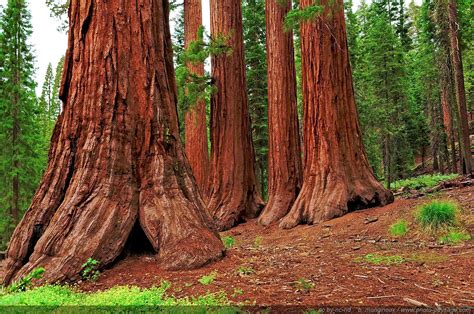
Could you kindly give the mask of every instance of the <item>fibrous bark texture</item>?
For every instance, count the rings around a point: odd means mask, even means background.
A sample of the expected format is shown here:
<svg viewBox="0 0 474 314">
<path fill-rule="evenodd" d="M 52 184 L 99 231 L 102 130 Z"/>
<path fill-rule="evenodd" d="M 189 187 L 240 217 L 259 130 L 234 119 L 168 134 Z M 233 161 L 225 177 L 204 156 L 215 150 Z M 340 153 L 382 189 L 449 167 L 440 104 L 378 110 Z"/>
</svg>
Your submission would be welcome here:
<svg viewBox="0 0 474 314">
<path fill-rule="evenodd" d="M 472 157 L 471 146 L 469 137 L 470 133 L 468 115 L 466 103 L 466 98 L 462 58 L 459 42 L 459 25 L 457 13 L 457 6 L 455 0 L 449 0 L 448 8 L 449 26 L 449 34 L 451 46 L 451 53 L 456 94 L 456 99 L 458 107 L 459 122 L 461 130 L 461 134 L 460 143 L 461 149 L 462 171 L 466 174 L 474 173 L 474 167 Z"/>
<path fill-rule="evenodd" d="M 230 49 L 229 53 L 214 55 L 212 59 L 212 75 L 217 91 L 211 99 L 211 167 L 210 195 L 208 207 L 220 230 L 227 230 L 245 219 L 258 217 L 263 204 L 256 187 L 254 152 L 250 129 L 250 122 L 246 89 L 246 78 L 244 61 L 241 1 L 237 0 L 211 0 L 211 33 L 214 38 L 222 37 L 227 39 L 227 44 Z"/>
<path fill-rule="evenodd" d="M 349 58 L 342 0 L 321 1 L 325 8 L 322 14 L 310 21 L 302 23 L 301 30 L 305 135 L 304 140 L 305 151 L 304 172 L 304 180 L 301 192 L 290 212 L 279 224 L 284 228 L 291 228 L 301 223 L 317 223 L 341 216 L 351 211 L 379 205 L 385 205 L 393 201 L 393 195 L 377 181 L 369 165 L 363 145 L 355 103 L 351 69 Z M 302 0 L 300 3 L 303 8 L 313 4 L 313 0 Z"/>
<path fill-rule="evenodd" d="M 186 114 L 185 119 L 185 132 L 186 140 L 185 145 L 186 153 L 202 196 L 205 198 L 208 191 L 209 173 L 210 166 L 208 146 L 208 140 L 206 118 L 206 101 L 201 100 L 193 104 Z M 185 28 L 185 47 L 188 48 L 190 44 L 198 39 L 198 32 L 202 24 L 202 7 L 201 0 L 184 0 Z M 190 73 L 200 76 L 204 76 L 204 64 L 187 63 Z"/>
<path fill-rule="evenodd" d="M 69 40 L 60 96 L 66 105 L 55 128 L 49 163 L 46 173 L 29 209 L 13 235 L 0 281 L 6 284 L 27 274 L 40 265 L 47 270 L 42 281 L 57 282 L 77 279 L 83 263 L 89 258 L 100 260 L 102 267 L 111 263 L 121 254 L 134 225 L 138 222 L 156 253 L 158 262 L 168 269 L 195 268 L 222 257 L 223 245 L 212 227 L 212 221 L 205 209 L 179 138 L 173 65 L 168 16 L 168 2 L 160 0 L 111 0 L 107 1 L 71 0 Z"/>
<path fill-rule="evenodd" d="M 294 57 L 293 32 L 284 30 L 284 23 L 286 15 L 292 8 L 292 1 L 283 2 L 279 0 L 266 0 L 266 7 L 268 78 L 269 160 L 269 200 L 259 219 L 259 223 L 265 226 L 277 221 L 288 213 L 297 197 L 302 185 L 302 161 L 297 107 L 296 75 Z"/>
</svg>

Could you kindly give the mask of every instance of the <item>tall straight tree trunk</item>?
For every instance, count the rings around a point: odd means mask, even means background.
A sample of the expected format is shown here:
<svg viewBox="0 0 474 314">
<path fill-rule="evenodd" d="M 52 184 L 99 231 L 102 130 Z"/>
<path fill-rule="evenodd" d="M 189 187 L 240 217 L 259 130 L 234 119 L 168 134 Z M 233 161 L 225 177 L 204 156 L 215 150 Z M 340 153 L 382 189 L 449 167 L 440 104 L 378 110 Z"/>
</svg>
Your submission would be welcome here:
<svg viewBox="0 0 474 314">
<path fill-rule="evenodd" d="M 43 266 L 47 271 L 41 282 L 58 282 L 78 279 L 82 265 L 89 257 L 101 261 L 101 266 L 109 265 L 120 255 L 134 226 L 140 227 L 156 253 L 157 261 L 163 268 L 172 269 L 195 268 L 222 257 L 223 246 L 217 234 L 212 231 L 212 219 L 206 212 L 179 137 L 172 52 L 168 17 L 169 11 L 168 0 L 112 0 L 108 1 L 72 0 L 69 11 L 70 17 L 69 40 L 60 94 L 65 106 L 54 132 L 48 169 L 29 209 L 13 235 L 0 281 L 5 284 L 24 276 L 37 267 Z M 144 244 L 133 242 L 132 247 Z"/>
<path fill-rule="evenodd" d="M 448 8 L 449 24 L 449 32 L 451 47 L 451 54 L 454 73 L 454 78 L 459 118 L 459 123 L 461 130 L 461 135 L 460 142 L 462 161 L 461 166 L 464 174 L 468 174 L 473 173 L 473 162 L 469 135 L 470 133 L 468 116 L 466 102 L 466 96 L 461 52 L 459 42 L 459 27 L 456 2 L 455 0 L 449 0 Z"/>
<path fill-rule="evenodd" d="M 18 172 L 20 171 L 19 154 L 18 149 L 20 133 L 21 128 L 20 127 L 19 115 L 20 105 L 18 91 L 14 91 L 12 102 L 13 108 L 12 121 L 13 119 L 12 137 L 13 159 L 11 171 L 14 173 L 12 180 L 12 191 L 11 214 L 12 220 L 15 226 L 19 221 L 20 209 L 20 180 Z M 14 85 L 18 87 L 19 81 L 19 61 L 17 59 L 18 65 L 15 71 L 17 71 L 14 75 Z"/>
<path fill-rule="evenodd" d="M 206 198 L 208 190 L 210 163 L 209 162 L 208 137 L 207 133 L 206 112 L 206 102 L 200 99 L 196 104 L 192 104 L 185 116 L 185 135 L 186 139 L 185 144 L 186 153 L 188 158 L 202 196 Z M 185 47 L 188 48 L 190 44 L 198 39 L 198 34 L 199 30 L 202 26 L 202 7 L 201 0 L 184 0 L 184 10 L 185 18 L 184 22 L 185 36 Z M 186 65 L 191 73 L 200 76 L 204 76 L 204 63 L 195 64 L 190 62 Z"/>
<path fill-rule="evenodd" d="M 268 203 L 259 219 L 259 223 L 266 226 L 283 218 L 290 210 L 300 191 L 302 183 L 302 163 L 297 106 L 297 95 L 296 74 L 294 56 L 293 33 L 284 29 L 285 17 L 292 8 L 292 1 L 281 2 L 281 0 L 266 0 L 266 7 L 268 69 L 269 151 L 269 199 Z"/>
<path fill-rule="evenodd" d="M 212 175 L 210 183 L 209 210 L 213 216 L 220 230 L 226 230 L 247 219 L 257 217 L 261 210 L 263 203 L 259 194 L 256 181 L 254 151 L 250 129 L 250 122 L 246 89 L 246 80 L 243 47 L 242 11 L 240 0 L 211 0 L 211 33 L 214 38 L 222 36 L 227 39 L 227 45 L 231 48 L 230 52 L 212 56 L 212 75 L 217 91 L 211 98 L 211 167 Z"/>
<path fill-rule="evenodd" d="M 394 200 L 393 194 L 382 186 L 376 179 L 369 165 L 363 144 L 357 115 L 349 56 L 342 0 L 331 1 L 323 0 L 320 4 L 325 6 L 324 12 L 313 20 L 301 24 L 301 32 L 305 134 L 304 141 L 305 149 L 304 180 L 301 192 L 290 212 L 279 224 L 284 228 L 291 228 L 301 223 L 316 223 L 338 217 L 355 210 L 387 204 Z M 301 0 L 300 4 L 303 9 L 313 4 L 313 0 Z"/>
</svg>

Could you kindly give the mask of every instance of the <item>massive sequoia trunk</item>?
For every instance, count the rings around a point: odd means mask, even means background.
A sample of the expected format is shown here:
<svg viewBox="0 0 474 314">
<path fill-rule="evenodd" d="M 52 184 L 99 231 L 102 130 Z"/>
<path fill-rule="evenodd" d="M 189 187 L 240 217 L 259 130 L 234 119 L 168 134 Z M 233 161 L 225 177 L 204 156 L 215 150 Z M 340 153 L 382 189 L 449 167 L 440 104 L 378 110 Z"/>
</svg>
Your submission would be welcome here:
<svg viewBox="0 0 474 314">
<path fill-rule="evenodd" d="M 241 0 L 211 0 L 211 33 L 214 38 L 225 38 L 230 49 L 229 53 L 214 55 L 212 59 L 212 76 L 217 90 L 211 100 L 211 169 L 210 194 L 208 207 L 220 230 L 229 229 L 245 219 L 257 217 L 262 207 L 262 201 L 257 190 L 255 172 L 254 150 L 250 130 L 250 122 L 246 89 L 246 78 L 244 62 Z"/>
<path fill-rule="evenodd" d="M 206 102 L 200 99 L 196 104 L 192 104 L 185 117 L 185 132 L 186 140 L 185 145 L 186 153 L 195 177 L 199 188 L 203 197 L 205 197 L 208 191 L 209 173 L 209 161 L 208 140 L 206 118 Z M 184 0 L 184 10 L 185 18 L 184 22 L 185 34 L 185 47 L 187 48 L 192 42 L 197 40 L 199 30 L 202 25 L 202 7 L 201 0 Z M 186 65 L 191 73 L 200 76 L 204 76 L 204 64 L 195 64 L 190 62 Z"/>
<path fill-rule="evenodd" d="M 290 228 L 302 223 L 316 223 L 344 215 L 350 211 L 386 204 L 393 201 L 393 195 L 377 181 L 369 165 L 363 145 L 355 103 L 351 69 L 349 59 L 342 0 L 331 1 L 325 0 L 320 3 L 326 6 L 323 13 L 315 19 L 301 24 L 303 86 L 305 131 L 304 142 L 305 147 L 304 180 L 301 192 L 290 212 L 279 225 L 284 228 Z M 301 0 L 300 5 L 304 8 L 313 4 L 313 0 Z"/>
<path fill-rule="evenodd" d="M 172 53 L 168 17 L 168 2 L 160 0 L 117 1 L 72 0 L 70 8 L 69 46 L 67 51 L 61 91 L 65 107 L 55 128 L 48 167 L 30 208 L 15 231 L 8 250 L 1 282 L 6 284 L 27 274 L 39 265 L 47 269 L 43 281 L 53 282 L 77 279 L 83 263 L 90 257 L 100 261 L 102 266 L 110 264 L 121 254 L 134 225 L 140 226 L 157 255 L 157 261 L 166 269 L 195 268 L 222 257 L 223 247 L 217 234 L 212 230 L 212 222 L 205 209 L 179 138 Z M 140 247 L 144 243 L 130 243 Z"/>
<path fill-rule="evenodd" d="M 461 135 L 460 142 L 462 162 L 461 165 L 463 173 L 468 174 L 473 173 L 474 169 L 469 134 L 470 134 L 467 108 L 466 103 L 466 98 L 462 59 L 459 42 L 459 32 L 458 30 L 459 26 L 457 14 L 456 0 L 449 0 L 448 8 L 449 26 L 449 34 L 451 46 L 451 55 L 454 74 L 454 78 L 459 119 L 460 131 Z"/>
<path fill-rule="evenodd" d="M 259 219 L 259 224 L 268 225 L 282 218 L 288 213 L 297 197 L 302 185 L 302 165 L 297 106 L 296 75 L 294 58 L 293 33 L 284 29 L 284 23 L 286 15 L 291 9 L 292 1 L 281 2 L 280 0 L 266 0 L 267 42 L 268 67 L 269 153 L 269 199 L 268 203 Z"/>
</svg>

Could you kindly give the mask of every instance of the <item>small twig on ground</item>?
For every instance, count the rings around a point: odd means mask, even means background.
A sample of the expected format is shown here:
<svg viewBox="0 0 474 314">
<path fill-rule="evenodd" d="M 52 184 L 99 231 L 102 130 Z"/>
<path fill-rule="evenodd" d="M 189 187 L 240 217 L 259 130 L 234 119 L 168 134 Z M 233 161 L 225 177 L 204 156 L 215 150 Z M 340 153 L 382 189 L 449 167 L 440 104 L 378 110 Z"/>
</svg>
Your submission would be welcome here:
<svg viewBox="0 0 474 314">
<path fill-rule="evenodd" d="M 377 280 L 383 284 L 387 284 L 385 282 L 380 279 L 381 278 L 376 277 Z"/>
<path fill-rule="evenodd" d="M 416 286 L 421 289 L 430 291 L 438 293 L 440 293 L 439 291 L 432 289 L 423 287 L 415 283 L 415 287 Z"/>
<path fill-rule="evenodd" d="M 409 303 L 418 307 L 430 307 L 427 304 L 413 299 L 405 297 L 405 298 L 402 299 L 407 302 L 408 303 Z"/>
<path fill-rule="evenodd" d="M 453 288 L 447 287 L 446 288 L 448 289 L 459 292 L 463 293 L 472 294 L 474 295 L 474 292 L 463 290 Z"/>
<path fill-rule="evenodd" d="M 389 295 L 387 296 L 381 296 L 367 297 L 369 299 L 377 299 L 388 298 L 399 297 L 395 295 Z"/>
<path fill-rule="evenodd" d="M 366 279 L 370 277 L 367 276 L 359 275 L 354 275 L 355 277 L 362 278 Z"/>
</svg>

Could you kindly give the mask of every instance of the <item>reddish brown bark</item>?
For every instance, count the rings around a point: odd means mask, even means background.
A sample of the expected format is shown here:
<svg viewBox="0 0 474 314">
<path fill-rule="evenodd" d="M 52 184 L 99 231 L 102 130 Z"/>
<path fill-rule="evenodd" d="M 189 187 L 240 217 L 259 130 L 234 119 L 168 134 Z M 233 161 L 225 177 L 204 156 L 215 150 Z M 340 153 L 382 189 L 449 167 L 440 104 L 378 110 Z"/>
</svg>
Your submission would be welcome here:
<svg viewBox="0 0 474 314">
<path fill-rule="evenodd" d="M 227 45 L 231 48 L 230 52 L 212 56 L 212 75 L 217 91 L 211 99 L 211 169 L 212 173 L 210 184 L 209 210 L 213 216 L 220 230 L 229 229 L 241 221 L 259 216 L 262 205 L 262 201 L 257 191 L 255 172 L 255 161 L 253 145 L 251 137 L 247 95 L 246 94 L 246 78 L 244 60 L 241 0 L 211 0 L 211 33 L 214 38 L 221 36 L 227 37 Z"/>
<path fill-rule="evenodd" d="M 305 147 L 304 180 L 301 192 L 290 212 L 279 224 L 284 228 L 291 228 L 301 223 L 316 223 L 344 215 L 350 211 L 381 205 L 385 205 L 393 201 L 393 195 L 377 181 L 369 165 L 363 145 L 355 103 L 351 69 L 349 58 L 342 0 L 336 0 L 333 5 L 331 1 L 322 1 L 321 4 L 326 6 L 324 12 L 313 20 L 302 24 L 301 31 L 305 131 L 304 142 Z M 300 3 L 303 8 L 313 4 L 313 0 L 302 0 Z"/>
<path fill-rule="evenodd" d="M 459 32 L 458 30 L 459 26 L 457 14 L 456 0 L 449 0 L 448 8 L 449 26 L 449 32 L 451 47 L 451 55 L 454 74 L 454 78 L 457 104 L 458 108 L 459 121 L 461 137 L 460 139 L 462 167 L 463 173 L 468 174 L 473 173 L 473 164 L 470 140 L 469 136 L 470 134 L 469 123 L 466 102 L 466 97 L 464 79 L 462 60 L 462 57 L 459 44 Z"/>
<path fill-rule="evenodd" d="M 193 104 L 186 114 L 185 119 L 185 132 L 186 140 L 185 145 L 186 153 L 201 193 L 205 197 L 208 191 L 209 173 L 210 166 L 209 161 L 208 140 L 206 118 L 206 104 L 204 100 L 200 100 L 195 104 Z M 201 0 L 184 0 L 185 28 L 185 47 L 187 48 L 194 41 L 198 39 L 198 32 L 202 24 L 202 7 Z M 187 66 L 190 72 L 200 76 L 204 76 L 204 64 L 200 64 L 188 63 Z"/>
<path fill-rule="evenodd" d="M 269 158 L 269 199 L 268 203 L 259 219 L 259 224 L 268 225 L 279 220 L 287 214 L 297 197 L 302 185 L 302 165 L 297 106 L 296 75 L 294 57 L 293 33 L 284 29 L 285 17 L 292 7 L 292 1 L 266 0 L 268 79 Z"/>
<path fill-rule="evenodd" d="M 159 0 L 117 1 L 72 0 L 70 8 L 69 44 L 62 81 L 61 96 L 65 106 L 54 132 L 49 164 L 42 182 L 29 209 L 13 235 L 0 281 L 6 284 L 27 274 L 36 267 L 45 267 L 46 271 L 43 281 L 53 282 L 77 279 L 83 263 L 90 257 L 100 261 L 102 266 L 110 264 L 121 254 L 134 225 L 141 227 L 157 255 L 157 261 L 166 269 L 177 269 L 198 267 L 222 257 L 223 246 L 216 233 L 211 230 L 212 222 L 205 209 L 179 138 L 172 54 L 168 17 L 168 2 Z M 143 245 L 131 242 L 132 247 Z"/>
</svg>

